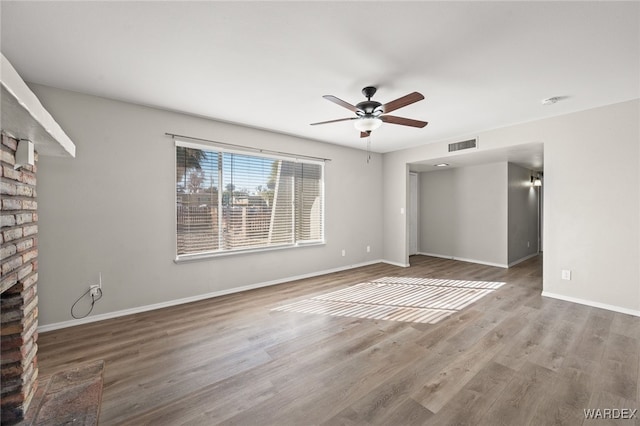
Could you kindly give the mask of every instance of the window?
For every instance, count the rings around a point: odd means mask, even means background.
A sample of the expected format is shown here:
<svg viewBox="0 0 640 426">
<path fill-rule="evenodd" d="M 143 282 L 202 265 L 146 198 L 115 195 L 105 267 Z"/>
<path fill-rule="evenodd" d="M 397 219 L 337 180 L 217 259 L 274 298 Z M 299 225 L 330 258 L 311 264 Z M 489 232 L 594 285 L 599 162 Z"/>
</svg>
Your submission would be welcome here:
<svg viewBox="0 0 640 426">
<path fill-rule="evenodd" d="M 176 142 L 176 208 L 177 230 L 177 258 L 181 259 L 249 250 L 296 246 L 324 242 L 324 224 L 323 163 L 303 160 L 257 155 L 219 149 L 181 141 Z"/>
</svg>

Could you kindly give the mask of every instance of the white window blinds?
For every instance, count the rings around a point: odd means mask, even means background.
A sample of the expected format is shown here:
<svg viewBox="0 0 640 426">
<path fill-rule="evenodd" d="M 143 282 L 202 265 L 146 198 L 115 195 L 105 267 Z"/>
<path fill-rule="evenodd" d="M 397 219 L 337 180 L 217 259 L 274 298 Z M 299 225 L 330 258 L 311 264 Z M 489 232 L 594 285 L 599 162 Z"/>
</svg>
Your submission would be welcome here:
<svg viewBox="0 0 640 426">
<path fill-rule="evenodd" d="M 324 242 L 323 164 L 304 160 L 296 160 L 228 151 L 177 141 L 176 146 L 176 186 L 177 258 L 197 255 L 223 253 L 241 250 L 270 248 Z"/>
</svg>

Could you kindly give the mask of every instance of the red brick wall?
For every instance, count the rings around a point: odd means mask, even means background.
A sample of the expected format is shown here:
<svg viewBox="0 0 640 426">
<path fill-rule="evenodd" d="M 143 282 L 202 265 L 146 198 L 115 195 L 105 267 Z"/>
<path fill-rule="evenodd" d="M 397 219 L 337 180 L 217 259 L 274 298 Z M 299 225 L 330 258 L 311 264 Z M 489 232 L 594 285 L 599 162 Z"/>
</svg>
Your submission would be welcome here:
<svg viewBox="0 0 640 426">
<path fill-rule="evenodd" d="M 28 408 L 37 387 L 37 337 L 38 299 L 37 292 L 38 264 L 36 180 L 37 166 L 26 166 L 14 171 L 17 141 L 3 134 L 0 146 L 0 287 L 0 376 L 0 419 L 2 424 L 12 424 L 22 419 Z"/>
</svg>

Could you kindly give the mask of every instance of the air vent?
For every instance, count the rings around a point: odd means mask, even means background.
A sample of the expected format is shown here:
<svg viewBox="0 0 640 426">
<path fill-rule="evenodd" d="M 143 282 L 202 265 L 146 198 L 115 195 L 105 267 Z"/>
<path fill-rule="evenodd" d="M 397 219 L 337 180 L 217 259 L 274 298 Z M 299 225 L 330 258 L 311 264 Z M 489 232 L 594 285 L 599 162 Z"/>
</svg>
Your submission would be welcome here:
<svg viewBox="0 0 640 426">
<path fill-rule="evenodd" d="M 448 145 L 448 151 L 451 152 L 462 150 L 469 149 L 477 148 L 477 139 L 471 139 L 469 140 L 462 141 L 460 142 L 452 143 Z"/>
</svg>

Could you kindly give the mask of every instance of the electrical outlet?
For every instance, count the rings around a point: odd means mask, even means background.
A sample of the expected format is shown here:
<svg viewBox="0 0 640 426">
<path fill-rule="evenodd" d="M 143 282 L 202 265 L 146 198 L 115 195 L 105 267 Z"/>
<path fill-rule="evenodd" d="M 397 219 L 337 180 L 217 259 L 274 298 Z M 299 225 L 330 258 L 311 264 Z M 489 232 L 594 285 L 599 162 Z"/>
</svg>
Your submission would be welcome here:
<svg viewBox="0 0 640 426">
<path fill-rule="evenodd" d="M 530 246 L 530 241 L 527 241 L 527 248 L 531 247 Z"/>
<path fill-rule="evenodd" d="M 561 278 L 564 280 L 571 280 L 571 270 L 562 270 Z"/>
<path fill-rule="evenodd" d="M 342 256 L 345 257 L 346 255 L 346 250 L 344 249 L 342 249 Z"/>
<path fill-rule="evenodd" d="M 367 246 L 366 247 L 366 251 L 368 254 L 371 250 L 371 249 L 369 245 Z"/>
<path fill-rule="evenodd" d="M 94 297 L 95 297 L 99 296 L 101 289 L 100 290 L 100 285 L 91 285 L 90 288 L 90 295 Z"/>
</svg>

